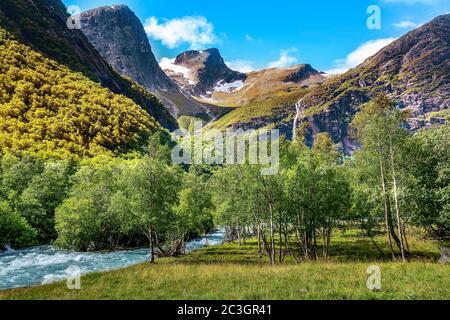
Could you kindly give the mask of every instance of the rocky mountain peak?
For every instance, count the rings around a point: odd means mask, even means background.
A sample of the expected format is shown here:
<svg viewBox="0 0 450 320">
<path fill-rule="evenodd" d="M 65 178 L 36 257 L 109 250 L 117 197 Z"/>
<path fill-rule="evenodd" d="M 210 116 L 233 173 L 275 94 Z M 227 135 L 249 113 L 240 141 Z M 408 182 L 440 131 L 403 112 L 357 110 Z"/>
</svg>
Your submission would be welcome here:
<svg viewBox="0 0 450 320">
<path fill-rule="evenodd" d="M 184 52 L 177 56 L 173 62 L 173 67 L 168 66 L 166 71 L 183 89 L 186 93 L 193 95 L 205 95 L 220 83 L 232 83 L 236 81 L 244 81 L 247 77 L 245 74 L 229 69 L 220 53 L 218 49 L 214 48 L 203 50 L 192 50 Z M 182 68 L 177 70 L 177 67 L 184 68 L 184 73 Z"/>
<path fill-rule="evenodd" d="M 289 74 L 285 77 L 283 81 L 287 82 L 291 82 L 300 83 L 306 81 L 311 80 L 311 77 L 314 77 L 314 80 L 323 80 L 324 74 L 321 72 L 315 69 L 309 64 L 300 64 L 293 67 L 293 72 Z M 319 82 L 321 81 L 317 81 L 315 82 Z"/>
<path fill-rule="evenodd" d="M 161 69 L 154 56 L 151 47 L 144 29 L 138 17 L 125 5 L 114 5 L 101 7 L 87 11 L 81 14 L 81 27 L 83 32 L 91 43 L 105 60 L 121 75 L 129 77 L 151 91 L 164 90 L 176 90 L 176 86 L 166 75 Z"/>
</svg>

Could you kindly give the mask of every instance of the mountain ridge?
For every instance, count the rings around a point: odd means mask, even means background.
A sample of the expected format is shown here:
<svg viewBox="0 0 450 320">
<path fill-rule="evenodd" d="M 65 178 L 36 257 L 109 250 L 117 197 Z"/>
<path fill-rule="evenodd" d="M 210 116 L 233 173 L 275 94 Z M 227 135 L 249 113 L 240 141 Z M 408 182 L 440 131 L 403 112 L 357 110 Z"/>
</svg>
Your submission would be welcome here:
<svg viewBox="0 0 450 320">
<path fill-rule="evenodd" d="M 137 16 L 125 5 L 115 5 L 113 6 L 105 6 L 85 11 L 80 14 L 80 22 L 81 30 L 87 38 L 90 43 L 94 46 L 99 53 L 119 74 L 128 76 L 144 87 L 150 90 L 176 90 L 176 86 L 166 75 L 161 69 L 154 56 L 153 52 L 141 23 Z"/>
<path fill-rule="evenodd" d="M 308 137 L 310 141 L 318 132 L 328 132 L 336 143 L 344 143 L 344 148 L 352 148 L 352 142 L 348 142 L 348 129 L 352 118 L 363 104 L 367 102 L 379 92 L 383 92 L 396 101 L 399 108 L 411 112 L 408 122 L 410 130 L 416 130 L 437 123 L 445 123 L 450 103 L 450 14 L 438 17 L 421 27 L 410 32 L 396 40 L 366 60 L 361 64 L 342 75 L 328 80 L 308 94 L 301 101 L 302 109 L 305 115 L 301 120 L 309 125 Z M 444 115 L 436 118 L 430 117 L 434 113 L 444 113 Z"/>
<path fill-rule="evenodd" d="M 157 98 L 138 85 L 116 73 L 89 42 L 80 30 L 67 28 L 67 21 L 69 16 L 63 3 L 59 0 L 1 0 L 0 5 L 0 25 L 23 43 L 30 46 L 35 50 L 77 72 L 81 72 L 92 80 L 101 84 L 115 93 L 122 94 L 130 98 L 156 119 L 164 127 L 170 130 L 175 130 L 178 126 L 175 120 Z"/>
<path fill-rule="evenodd" d="M 206 95 L 210 92 L 221 82 L 226 83 L 230 83 L 238 81 L 244 81 L 247 76 L 243 73 L 232 70 L 226 65 L 222 56 L 217 48 L 211 48 L 203 50 L 191 50 L 182 52 L 173 60 L 174 70 L 181 70 L 181 72 L 177 72 L 169 69 L 164 70 L 177 82 L 184 92 L 193 96 L 202 96 Z M 184 73 L 182 67 L 186 69 Z"/>
</svg>

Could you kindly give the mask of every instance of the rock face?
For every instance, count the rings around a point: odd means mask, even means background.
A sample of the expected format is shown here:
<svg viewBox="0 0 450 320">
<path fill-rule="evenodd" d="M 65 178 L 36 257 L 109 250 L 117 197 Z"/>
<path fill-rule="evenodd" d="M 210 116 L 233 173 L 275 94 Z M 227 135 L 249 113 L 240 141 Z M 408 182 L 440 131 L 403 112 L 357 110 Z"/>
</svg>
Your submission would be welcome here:
<svg viewBox="0 0 450 320">
<path fill-rule="evenodd" d="M 320 82 L 323 82 L 324 74 L 315 69 L 309 64 L 301 64 L 294 67 L 296 68 L 293 73 L 287 75 L 283 80 L 285 82 L 289 82 L 300 83 L 305 86 L 309 86 L 312 84 L 316 84 Z"/>
<path fill-rule="evenodd" d="M 176 81 L 185 93 L 196 96 L 206 95 L 216 87 L 222 83 L 232 83 L 238 81 L 244 81 L 247 77 L 245 74 L 229 69 L 226 65 L 218 49 L 213 48 L 202 51 L 186 51 L 177 56 L 173 62 L 173 68 L 168 67 L 165 71 Z"/>
<path fill-rule="evenodd" d="M 177 83 L 170 79 L 161 68 L 154 55 L 143 26 L 137 16 L 126 5 L 116 5 L 96 8 L 85 12 L 80 15 L 81 29 L 89 41 L 106 61 L 120 74 L 133 80 L 156 95 L 164 104 L 173 116 L 189 115 L 207 119 L 211 118 L 209 109 L 182 93 Z"/>
<path fill-rule="evenodd" d="M 132 11 L 126 5 L 117 5 L 101 7 L 81 13 L 81 29 L 89 41 L 106 61 L 121 75 L 129 77 L 151 91 L 162 90 L 176 90 L 176 86 L 166 75 L 161 69 L 155 58 L 143 27 L 140 21 Z"/>
<path fill-rule="evenodd" d="M 317 132 L 328 132 L 335 142 L 344 142 L 344 148 L 351 147 L 345 143 L 348 139 L 348 127 L 353 117 L 363 104 L 367 102 L 376 94 L 380 92 L 385 92 L 398 103 L 398 107 L 410 111 L 409 127 L 412 131 L 436 123 L 445 123 L 445 114 L 450 106 L 450 13 L 436 18 L 420 28 L 410 32 L 389 45 L 357 67 L 338 77 L 327 80 L 324 84 L 316 88 L 302 100 L 302 107 L 305 115 L 303 121 L 310 123 L 310 135 L 314 136 Z"/>
</svg>

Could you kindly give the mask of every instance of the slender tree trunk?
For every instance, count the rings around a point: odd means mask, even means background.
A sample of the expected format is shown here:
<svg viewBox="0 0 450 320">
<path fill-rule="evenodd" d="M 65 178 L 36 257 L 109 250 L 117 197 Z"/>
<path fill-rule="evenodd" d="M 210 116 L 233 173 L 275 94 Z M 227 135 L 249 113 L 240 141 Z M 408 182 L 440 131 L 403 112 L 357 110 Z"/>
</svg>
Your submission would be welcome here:
<svg viewBox="0 0 450 320">
<path fill-rule="evenodd" d="M 282 214 L 280 209 L 279 218 L 279 262 L 281 265 L 282 259 L 282 247 L 283 243 L 282 238 Z"/>
<path fill-rule="evenodd" d="M 408 255 L 410 251 L 409 244 L 407 238 L 406 227 L 404 222 L 402 220 L 402 227 L 405 243 L 406 248 Z"/>
<path fill-rule="evenodd" d="M 317 247 L 317 241 L 315 225 L 314 224 L 313 231 L 313 239 L 314 243 L 313 244 L 313 252 L 315 260 L 318 260 Z"/>
<path fill-rule="evenodd" d="M 304 251 L 304 255 L 306 260 L 310 259 L 309 258 L 309 243 L 308 234 L 306 228 L 306 224 L 304 216 L 304 212 L 302 209 L 301 217 L 303 228 L 303 233 Z"/>
<path fill-rule="evenodd" d="M 258 240 L 258 244 L 259 254 L 261 258 L 262 253 L 261 238 L 261 229 L 259 223 L 258 222 L 257 230 Z"/>
<path fill-rule="evenodd" d="M 330 251 L 331 253 L 331 245 L 330 247 L 331 239 L 331 230 L 330 230 L 327 237 L 327 261 L 330 257 L 331 255 Z"/>
<path fill-rule="evenodd" d="M 155 261 L 155 255 L 154 244 L 153 233 L 152 228 L 149 228 L 148 232 L 148 236 L 150 248 L 150 255 L 151 255 L 150 259 L 150 263 L 152 263 L 152 265 Z"/>
<path fill-rule="evenodd" d="M 394 157 L 391 137 L 389 137 L 390 154 L 393 179 L 393 184 L 394 202 L 396 213 L 397 223 L 399 236 L 400 238 L 400 248 L 402 260 L 404 262 L 406 262 L 405 252 L 403 243 L 404 237 L 402 230 L 400 216 L 398 201 L 397 182 L 396 174 Z"/>
<path fill-rule="evenodd" d="M 269 203 L 270 222 L 270 241 L 271 257 L 270 255 L 271 264 L 274 265 L 275 263 L 275 249 L 274 234 L 273 207 L 271 200 Z"/>
<path fill-rule="evenodd" d="M 367 229 L 367 234 L 368 236 L 371 240 L 373 244 L 380 254 L 382 256 L 384 256 L 384 254 L 380 248 L 376 243 L 372 236 L 370 231 L 368 230 Z"/>
<path fill-rule="evenodd" d="M 380 171 L 384 201 L 385 221 L 387 237 L 389 246 L 391 251 L 392 257 L 395 261 L 395 255 L 392 243 L 391 235 L 391 231 L 389 219 L 390 213 L 390 206 L 389 197 L 387 193 L 386 180 L 384 170 L 384 166 L 383 161 L 381 157 L 381 150 L 380 152 Z"/>
</svg>

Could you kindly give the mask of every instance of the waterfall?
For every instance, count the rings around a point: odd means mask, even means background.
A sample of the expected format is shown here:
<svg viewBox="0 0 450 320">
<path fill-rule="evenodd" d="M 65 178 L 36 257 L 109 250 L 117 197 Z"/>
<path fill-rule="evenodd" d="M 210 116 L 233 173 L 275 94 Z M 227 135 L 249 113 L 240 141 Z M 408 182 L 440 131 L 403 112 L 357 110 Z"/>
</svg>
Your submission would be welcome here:
<svg viewBox="0 0 450 320">
<path fill-rule="evenodd" d="M 296 137 L 296 133 L 298 125 L 298 122 L 301 117 L 303 117 L 303 113 L 302 104 L 303 97 L 302 99 L 298 101 L 295 105 L 296 109 L 296 116 L 293 123 L 293 138 L 292 140 L 294 141 Z"/>
</svg>

